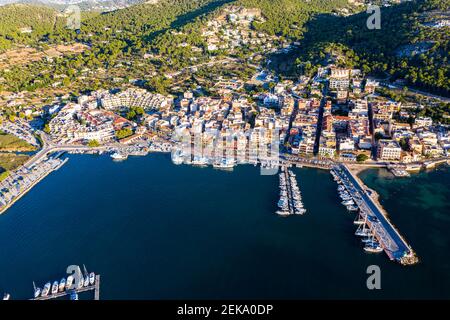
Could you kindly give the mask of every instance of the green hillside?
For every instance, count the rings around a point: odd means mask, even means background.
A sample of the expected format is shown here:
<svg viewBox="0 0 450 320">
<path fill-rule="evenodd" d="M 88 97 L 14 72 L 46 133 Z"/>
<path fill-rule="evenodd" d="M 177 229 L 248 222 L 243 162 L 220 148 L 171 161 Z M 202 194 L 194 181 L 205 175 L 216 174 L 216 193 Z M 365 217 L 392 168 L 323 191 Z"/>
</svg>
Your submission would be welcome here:
<svg viewBox="0 0 450 320">
<path fill-rule="evenodd" d="M 27 44 L 34 43 L 40 39 L 45 35 L 53 32 L 64 25 L 65 19 L 55 10 L 47 7 L 21 4 L 13 4 L 13 5 L 0 6 L 0 51 L 3 49 L 8 48 L 14 44 Z"/>
<path fill-rule="evenodd" d="M 450 86 L 449 47 L 450 27 L 436 28 L 427 25 L 427 22 L 436 21 L 441 13 L 448 12 L 450 0 L 424 0 L 423 1 L 407 2 L 399 5 L 381 9 L 381 30 L 371 30 L 367 28 L 366 23 L 369 15 L 365 12 L 347 17 L 343 17 L 331 15 L 322 15 L 308 22 L 300 50 L 287 57 L 281 57 L 277 60 L 284 62 L 277 65 L 280 71 L 292 74 L 313 71 L 313 66 L 323 62 L 331 57 L 340 64 L 350 67 L 360 67 L 367 73 L 391 76 L 391 80 L 404 79 L 411 85 L 441 94 L 450 95 Z"/>
</svg>

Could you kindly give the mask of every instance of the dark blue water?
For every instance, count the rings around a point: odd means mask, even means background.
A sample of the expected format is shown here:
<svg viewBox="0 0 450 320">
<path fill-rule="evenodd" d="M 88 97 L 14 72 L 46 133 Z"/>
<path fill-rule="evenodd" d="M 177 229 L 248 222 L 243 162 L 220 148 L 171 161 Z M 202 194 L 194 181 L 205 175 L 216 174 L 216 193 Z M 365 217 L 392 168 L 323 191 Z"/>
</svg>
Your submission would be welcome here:
<svg viewBox="0 0 450 320">
<path fill-rule="evenodd" d="M 58 171 L 51 174 L 0 217 L 0 292 L 7 291 L 16 299 L 32 298 L 32 280 L 42 287 L 45 282 L 61 279 L 68 265 L 79 264 L 101 274 L 101 299 L 276 298 L 450 298 L 450 234 L 450 214 L 447 203 L 449 198 L 449 170 L 413 180 L 401 180 L 402 190 L 392 181 L 384 187 L 387 193 L 398 192 L 392 197 L 387 197 L 384 204 L 393 221 L 412 244 L 422 259 L 422 264 L 406 268 L 388 260 L 384 254 L 365 254 L 360 242 L 354 235 L 353 217 L 339 203 L 335 184 L 328 172 L 310 169 L 295 169 L 308 213 L 304 216 L 282 218 L 275 215 L 278 190 L 278 176 L 261 176 L 257 167 L 241 165 L 231 172 L 171 164 L 169 155 L 154 154 L 147 157 L 130 158 L 123 162 L 114 162 L 107 156 L 74 156 Z M 382 272 L 382 290 L 372 292 L 366 288 L 366 267 L 372 264 L 380 265 Z M 409 193 L 408 186 L 416 187 L 420 183 L 447 187 L 444 191 L 425 197 L 414 189 Z M 379 190 L 378 171 L 364 172 L 370 186 Z M 431 200 L 439 204 L 425 208 L 417 205 Z M 400 203 L 405 200 L 412 204 L 404 210 Z"/>
</svg>

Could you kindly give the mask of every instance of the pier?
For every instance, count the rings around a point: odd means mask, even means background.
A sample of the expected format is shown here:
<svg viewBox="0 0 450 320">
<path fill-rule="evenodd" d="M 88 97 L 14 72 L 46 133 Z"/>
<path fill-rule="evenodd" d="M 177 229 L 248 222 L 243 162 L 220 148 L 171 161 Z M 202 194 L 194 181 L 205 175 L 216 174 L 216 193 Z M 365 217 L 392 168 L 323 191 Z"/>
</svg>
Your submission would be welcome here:
<svg viewBox="0 0 450 320">
<path fill-rule="evenodd" d="M 360 220 L 364 221 L 370 231 L 370 234 L 374 236 L 390 259 L 398 262 L 404 265 L 409 265 L 417 263 L 418 259 L 410 246 L 400 233 L 389 220 L 385 211 L 372 198 L 371 191 L 367 189 L 364 185 L 348 168 L 345 164 L 341 164 L 334 167 L 332 172 L 335 177 L 345 188 L 349 192 L 359 209 Z"/>
<path fill-rule="evenodd" d="M 29 300 L 34 300 L 38 301 L 43 300 L 48 300 L 60 298 L 67 296 L 69 296 L 73 293 L 77 293 L 77 294 L 89 291 L 94 291 L 94 300 L 99 300 L 100 294 L 100 275 L 96 275 L 95 278 L 95 283 L 92 285 L 84 287 L 73 289 L 67 290 L 53 294 L 50 294 L 46 296 L 40 296 L 36 298 L 31 299 Z"/>
<path fill-rule="evenodd" d="M 302 215 L 307 211 L 303 207 L 300 191 L 296 181 L 295 174 L 290 171 L 285 167 L 282 167 L 281 173 L 279 174 L 280 182 L 280 199 L 278 203 L 278 207 L 282 210 L 277 211 L 277 214 L 284 216 L 297 214 Z"/>
</svg>

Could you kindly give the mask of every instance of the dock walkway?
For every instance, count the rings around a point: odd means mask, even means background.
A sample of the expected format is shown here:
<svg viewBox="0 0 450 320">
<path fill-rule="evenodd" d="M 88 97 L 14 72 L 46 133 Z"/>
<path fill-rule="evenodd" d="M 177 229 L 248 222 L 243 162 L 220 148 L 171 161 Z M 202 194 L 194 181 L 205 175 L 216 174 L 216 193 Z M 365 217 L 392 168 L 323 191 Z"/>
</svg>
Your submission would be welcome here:
<svg viewBox="0 0 450 320">
<path fill-rule="evenodd" d="M 100 275 L 96 275 L 95 278 L 95 283 L 92 285 L 76 289 L 67 290 L 62 292 L 59 292 L 55 294 L 50 294 L 47 296 L 43 297 L 41 296 L 36 298 L 30 299 L 33 300 L 38 300 L 36 301 L 44 300 L 48 300 L 60 298 L 70 295 L 75 292 L 77 294 L 85 292 L 94 290 L 94 300 L 99 300 L 100 292 Z"/>
<path fill-rule="evenodd" d="M 397 261 L 403 264 L 415 264 L 418 260 L 412 249 L 387 217 L 385 212 L 368 194 L 368 192 L 362 183 L 348 168 L 345 164 L 341 164 L 333 168 L 333 172 L 337 175 L 360 209 L 360 214 L 384 250 L 391 260 Z"/>
</svg>

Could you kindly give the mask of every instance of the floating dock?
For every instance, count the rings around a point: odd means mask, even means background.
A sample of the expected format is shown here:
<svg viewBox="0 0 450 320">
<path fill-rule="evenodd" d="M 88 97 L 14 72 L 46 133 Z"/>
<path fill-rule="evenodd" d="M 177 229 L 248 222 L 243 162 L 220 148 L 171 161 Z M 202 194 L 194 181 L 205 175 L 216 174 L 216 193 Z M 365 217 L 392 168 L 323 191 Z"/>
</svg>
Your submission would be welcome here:
<svg viewBox="0 0 450 320">
<path fill-rule="evenodd" d="M 394 260 L 404 265 L 411 265 L 417 263 L 418 259 L 415 253 L 410 246 L 390 221 L 387 217 L 386 213 L 369 195 L 370 191 L 366 190 L 365 186 L 360 181 L 348 168 L 344 163 L 336 166 L 332 169 L 332 173 L 336 180 L 343 185 L 350 194 L 360 210 L 359 214 L 367 225 L 372 235 L 376 238 L 380 245 L 391 260 Z"/>
<path fill-rule="evenodd" d="M 100 294 L 100 275 L 96 275 L 95 278 L 95 283 L 92 285 L 75 289 L 67 290 L 53 294 L 50 294 L 46 296 L 40 296 L 36 298 L 30 299 L 31 300 L 48 300 L 60 298 L 67 296 L 69 296 L 73 293 L 77 293 L 77 294 L 89 291 L 94 291 L 94 300 L 99 300 Z"/>
</svg>

